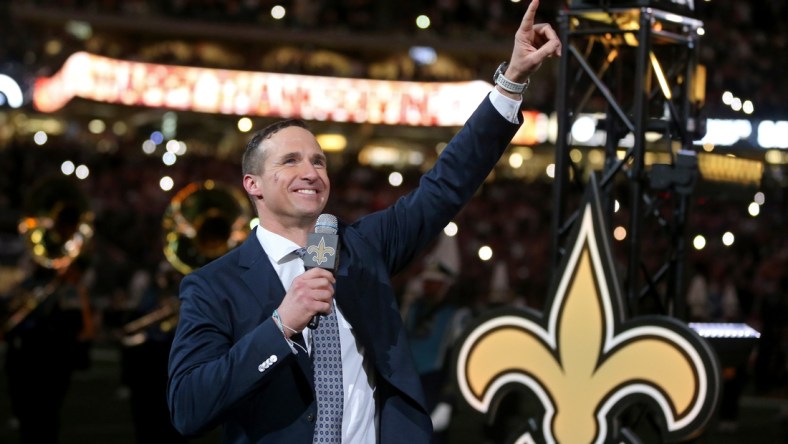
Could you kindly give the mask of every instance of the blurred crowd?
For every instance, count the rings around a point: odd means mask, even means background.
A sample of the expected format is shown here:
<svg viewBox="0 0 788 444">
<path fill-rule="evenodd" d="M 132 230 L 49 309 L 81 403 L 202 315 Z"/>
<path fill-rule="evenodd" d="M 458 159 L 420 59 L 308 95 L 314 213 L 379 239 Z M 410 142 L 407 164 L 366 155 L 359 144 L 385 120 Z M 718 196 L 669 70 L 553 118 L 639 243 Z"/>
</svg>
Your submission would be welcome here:
<svg viewBox="0 0 788 444">
<path fill-rule="evenodd" d="M 180 19 L 232 23 L 263 24 L 272 22 L 271 11 L 274 6 L 283 6 L 288 13 L 279 22 L 289 27 L 304 29 L 336 29 L 353 31 L 411 33 L 416 17 L 423 14 L 429 16 L 436 32 L 468 37 L 468 33 L 488 36 L 509 35 L 508 31 L 516 28 L 521 17 L 522 6 L 509 0 L 439 0 L 435 1 L 409 0 L 396 2 L 363 0 L 167 0 L 28 0 L 29 3 L 88 12 L 145 16 L 158 15 Z M 542 5 L 542 14 L 554 15 L 559 3 Z"/>
<path fill-rule="evenodd" d="M 384 37 L 390 42 L 414 37 L 431 39 L 435 42 L 498 42 L 508 38 L 519 23 L 524 6 L 519 2 L 504 0 L 373 1 L 369 0 L 129 0 L 26 0 L 15 3 L 15 8 L 34 6 L 62 12 L 103 17 L 130 17 L 142 24 L 148 16 L 181 24 L 227 26 L 227 30 L 321 31 L 319 39 L 351 35 L 375 38 Z M 146 50 L 131 46 L 143 44 L 149 37 L 142 35 L 107 37 L 107 29 L 97 29 L 94 37 L 88 37 L 57 27 L 43 27 L 34 32 L 10 19 L 4 48 L 0 48 L 0 61 L 23 62 L 41 75 L 51 74 L 71 52 L 81 49 L 112 56 L 165 63 L 180 63 L 254 70 L 261 69 L 311 74 L 394 78 L 409 80 L 487 79 L 499 60 L 497 55 L 486 61 L 484 51 L 477 51 L 472 59 L 464 60 L 469 54 L 452 54 L 458 66 L 439 70 L 417 65 L 401 66 L 411 61 L 387 60 L 398 67 L 377 68 L 385 47 L 370 53 L 347 48 L 327 56 L 318 44 L 290 44 L 298 47 L 299 55 L 283 57 L 275 49 L 262 47 L 255 43 L 233 47 L 202 43 L 188 49 L 174 44 L 151 44 Z M 722 103 L 722 92 L 729 91 L 736 97 L 754 102 L 753 116 L 766 119 L 784 119 L 788 113 L 781 98 L 788 96 L 788 83 L 781 80 L 786 67 L 785 51 L 788 44 L 788 33 L 782 25 L 788 18 L 788 6 L 782 1 L 737 2 L 729 0 L 696 3 L 698 18 L 704 22 L 705 33 L 699 48 L 699 61 L 708 68 L 705 113 L 711 117 L 748 117 Z M 557 15 L 569 2 L 558 1 L 541 4 L 538 21 L 551 23 L 557 28 Z M 540 97 L 532 107 L 549 112 L 555 106 L 552 97 Z M 51 38 L 58 38 L 64 48 L 45 56 L 43 48 Z M 416 17 L 423 14 L 430 18 L 431 26 L 423 30 L 416 26 Z M 278 5 L 285 7 L 287 12 L 281 19 L 272 19 L 272 8 Z M 547 91 L 554 91 L 556 85 L 549 75 L 539 79 Z M 33 56 L 30 48 L 40 48 Z M 286 33 L 281 43 L 287 45 Z"/>
<path fill-rule="evenodd" d="M 21 237 L 16 234 L 16 225 L 26 213 L 26 197 L 40 183 L 62 175 L 59 167 L 66 158 L 89 166 L 91 173 L 83 182 L 73 179 L 89 198 L 91 208 L 95 213 L 95 234 L 87 254 L 92 271 L 91 298 L 99 315 L 104 309 L 133 308 L 140 300 L 131 296 L 135 274 L 145 273 L 150 281 L 164 261 L 162 217 L 175 193 L 189 182 L 211 179 L 240 188 L 238 163 L 192 155 L 180 157 L 173 166 L 164 166 L 158 156 L 145 155 L 141 150 L 119 150 L 116 154 L 88 153 L 76 146 L 59 145 L 40 147 L 21 140 L 0 151 L 0 207 L 2 211 L 3 266 L 13 266 L 24 257 Z M 785 189 L 777 187 L 764 190 L 765 199 L 756 218 L 749 215 L 746 208 L 756 189 L 717 188 L 715 184 L 706 184 L 692 203 L 687 226 L 687 237 L 702 233 L 708 241 L 704 249 L 687 251 L 687 281 L 702 275 L 707 289 L 730 285 L 735 295 L 733 300 L 721 298 L 722 293 L 709 290 L 700 307 L 690 306 L 694 320 L 746 322 L 758 329 L 775 328 L 774 319 L 785 319 L 788 260 Z M 486 184 L 456 219 L 462 273 L 457 278 L 457 302 L 478 312 L 491 305 L 511 304 L 541 309 L 550 285 L 552 183 L 546 176 L 531 182 L 500 176 Z M 404 183 L 397 188 L 388 183 L 389 169 L 377 169 L 349 161 L 331 171 L 332 199 L 327 210 L 346 221 L 387 206 L 416 186 L 420 172 L 415 168 L 403 171 Z M 644 226 L 642 254 L 644 264 L 653 274 L 668 257 L 670 238 L 659 223 L 654 221 Z M 775 357 L 784 363 L 775 367 L 784 385 L 786 341 L 780 338 Z M 403 292 L 408 280 L 423 268 L 418 261 L 396 281 Z M 614 252 L 621 267 L 626 263 L 626 242 L 614 241 Z M 173 178 L 176 187 L 168 192 L 161 189 L 158 181 L 165 174 Z M 734 234 L 735 243 L 727 248 L 719 239 L 726 230 Z M 486 244 L 494 254 L 489 261 L 480 260 L 478 250 Z M 629 219 L 625 209 L 615 215 L 616 222 L 626 227 Z"/>
</svg>

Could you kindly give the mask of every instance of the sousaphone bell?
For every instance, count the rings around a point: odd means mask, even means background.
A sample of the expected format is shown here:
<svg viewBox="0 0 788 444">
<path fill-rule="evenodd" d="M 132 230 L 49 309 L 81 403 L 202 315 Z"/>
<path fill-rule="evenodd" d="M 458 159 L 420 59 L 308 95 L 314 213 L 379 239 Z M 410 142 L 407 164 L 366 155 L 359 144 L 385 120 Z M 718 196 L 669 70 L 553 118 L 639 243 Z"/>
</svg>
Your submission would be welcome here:
<svg viewBox="0 0 788 444">
<path fill-rule="evenodd" d="M 176 194 L 165 211 L 162 224 L 164 249 L 164 256 L 174 269 L 184 275 L 188 274 L 231 250 L 244 241 L 249 233 L 252 214 L 251 206 L 245 195 L 236 189 L 211 180 L 189 183 Z M 179 304 L 176 293 L 162 296 L 156 309 L 126 324 L 123 329 L 124 336 L 120 341 L 127 346 L 141 345 L 155 329 L 157 334 L 162 332 L 166 333 L 174 329 L 178 322 Z"/>
</svg>

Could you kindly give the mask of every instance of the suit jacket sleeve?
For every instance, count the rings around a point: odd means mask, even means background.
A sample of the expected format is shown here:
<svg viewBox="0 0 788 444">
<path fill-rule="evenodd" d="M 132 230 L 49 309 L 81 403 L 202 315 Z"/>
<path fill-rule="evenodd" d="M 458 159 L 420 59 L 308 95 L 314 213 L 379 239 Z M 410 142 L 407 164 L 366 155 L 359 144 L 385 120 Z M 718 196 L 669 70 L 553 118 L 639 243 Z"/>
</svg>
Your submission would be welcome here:
<svg viewBox="0 0 788 444">
<path fill-rule="evenodd" d="M 275 373 L 274 368 L 296 357 L 270 317 L 263 317 L 262 312 L 271 312 L 275 307 L 258 307 L 253 310 L 243 298 L 248 293 L 240 287 L 233 292 L 232 281 L 238 286 L 244 285 L 239 280 L 211 263 L 202 269 L 189 275 L 182 281 L 180 315 L 176 336 L 170 356 L 170 385 L 168 391 L 171 414 L 175 428 L 185 435 L 193 435 L 209 430 L 225 420 L 226 414 L 252 393 L 266 387 Z M 242 313 L 248 313 L 249 319 L 241 319 Z M 237 331 L 248 327 L 249 331 Z"/>
<path fill-rule="evenodd" d="M 451 220 L 470 199 L 492 170 L 521 124 L 512 124 L 497 111 L 487 97 L 482 102 L 460 131 L 451 141 L 441 154 L 436 163 L 421 179 L 418 188 L 399 200 L 391 207 L 362 218 L 353 225 L 365 238 L 378 240 L 382 255 L 388 266 L 390 274 L 395 274 L 408 265 Z"/>
</svg>

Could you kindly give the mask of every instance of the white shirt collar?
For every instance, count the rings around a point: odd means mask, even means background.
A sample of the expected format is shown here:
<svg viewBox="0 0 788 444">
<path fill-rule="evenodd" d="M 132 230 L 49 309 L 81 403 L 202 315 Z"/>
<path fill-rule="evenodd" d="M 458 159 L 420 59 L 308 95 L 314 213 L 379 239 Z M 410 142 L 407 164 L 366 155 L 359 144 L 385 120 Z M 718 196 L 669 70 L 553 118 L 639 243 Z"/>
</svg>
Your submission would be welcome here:
<svg viewBox="0 0 788 444">
<path fill-rule="evenodd" d="M 261 226 L 258 226 L 256 232 L 257 238 L 267 255 L 271 258 L 272 262 L 279 264 L 286 262 L 298 256 L 292 252 L 301 247 L 290 240 L 265 229 Z"/>
</svg>

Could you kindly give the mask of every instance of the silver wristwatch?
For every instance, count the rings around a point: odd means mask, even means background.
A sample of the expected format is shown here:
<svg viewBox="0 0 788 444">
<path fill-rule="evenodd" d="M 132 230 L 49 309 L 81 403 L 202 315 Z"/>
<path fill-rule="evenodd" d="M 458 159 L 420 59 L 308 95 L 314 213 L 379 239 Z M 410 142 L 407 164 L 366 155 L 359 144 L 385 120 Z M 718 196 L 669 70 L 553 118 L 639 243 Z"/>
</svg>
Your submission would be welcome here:
<svg viewBox="0 0 788 444">
<path fill-rule="evenodd" d="M 515 94 L 522 95 L 528 87 L 531 79 L 527 79 L 525 83 L 516 83 L 506 78 L 504 75 L 509 62 L 503 61 L 498 67 L 493 77 L 493 82 L 504 90 L 510 93 Z"/>
</svg>

